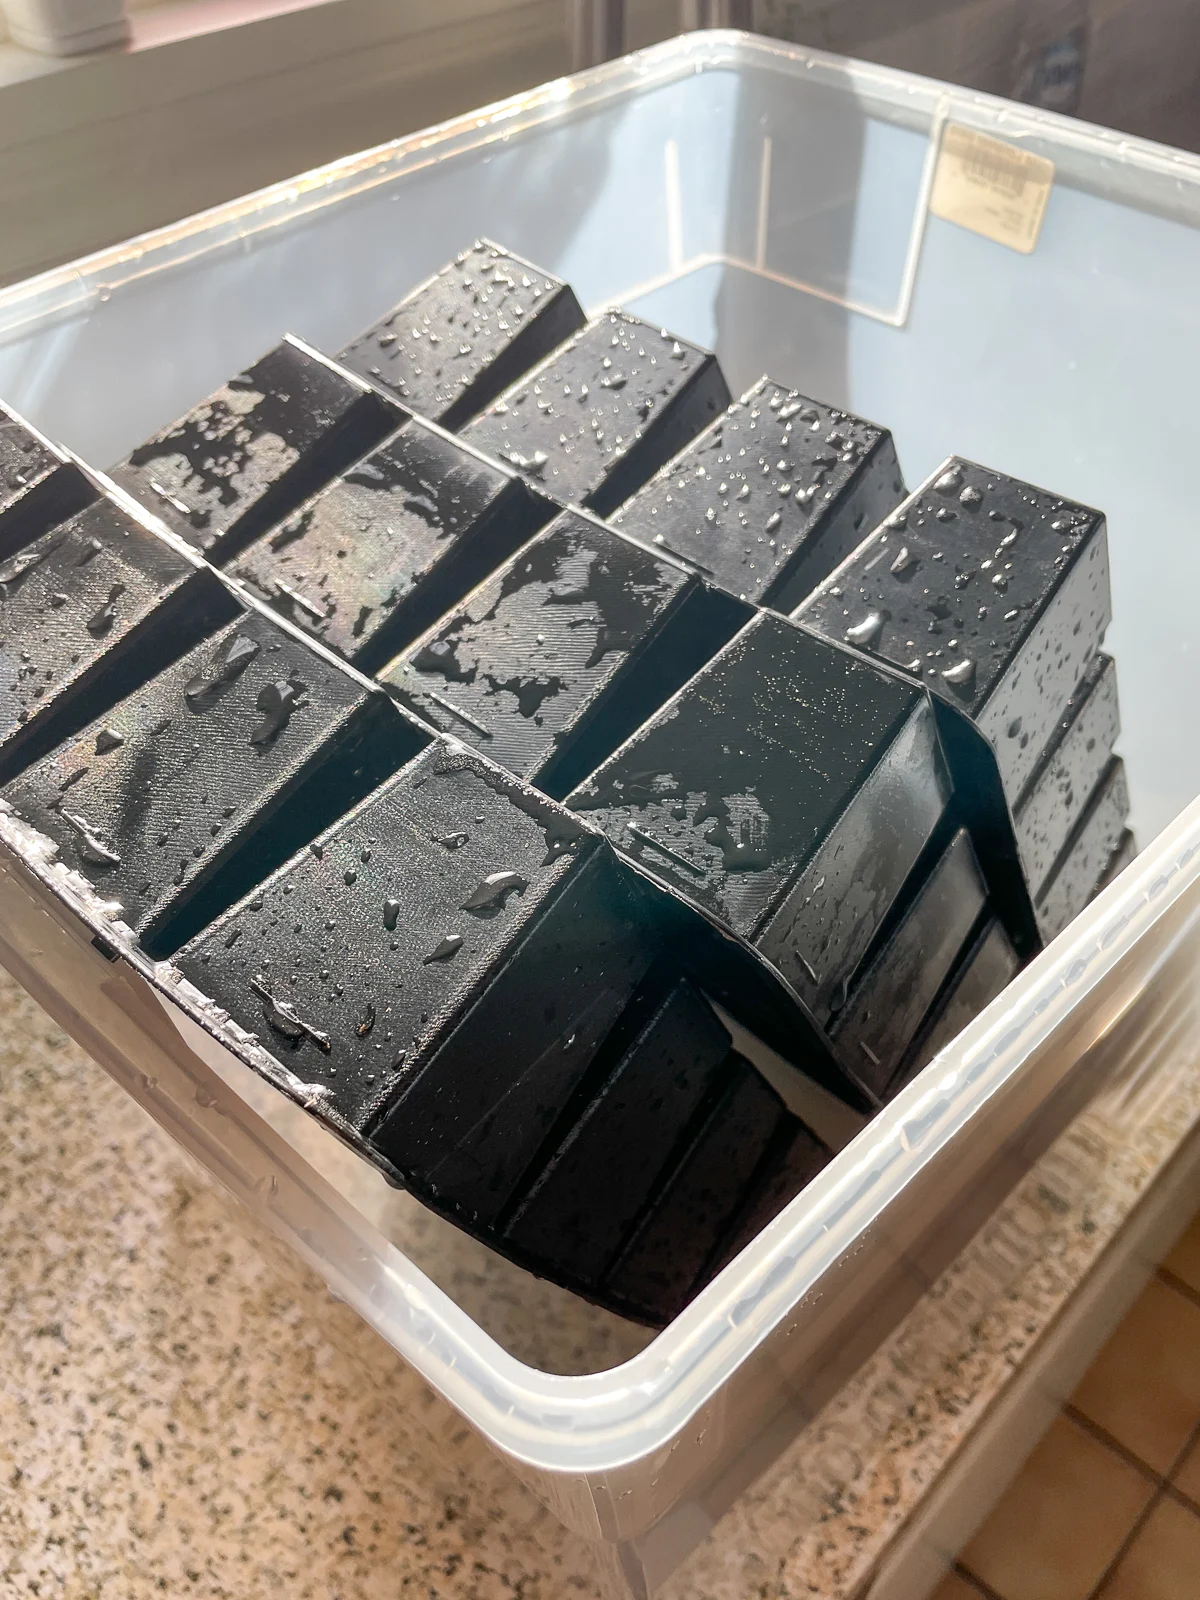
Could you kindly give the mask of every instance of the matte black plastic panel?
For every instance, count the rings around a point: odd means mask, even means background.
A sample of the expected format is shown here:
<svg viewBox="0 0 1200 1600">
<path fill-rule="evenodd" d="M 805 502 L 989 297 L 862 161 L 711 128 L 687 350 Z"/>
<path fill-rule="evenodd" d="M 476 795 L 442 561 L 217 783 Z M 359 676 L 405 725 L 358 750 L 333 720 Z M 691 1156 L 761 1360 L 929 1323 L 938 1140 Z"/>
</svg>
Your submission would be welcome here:
<svg viewBox="0 0 1200 1600">
<path fill-rule="evenodd" d="M 375 671 L 459 600 L 555 514 L 551 503 L 531 492 L 520 475 L 485 458 L 433 425 L 415 419 L 243 552 L 232 569 L 259 596 L 364 671 Z"/>
<path fill-rule="evenodd" d="M 956 833 L 902 919 L 855 984 L 846 1007 L 831 1026 L 831 1034 L 847 1062 L 870 1089 L 882 1096 L 917 1034 L 983 910 L 987 893 L 965 830 Z"/>
<path fill-rule="evenodd" d="M 642 1224 L 609 1276 L 606 1287 L 614 1303 L 642 1321 L 661 1322 L 678 1313 L 694 1293 L 716 1246 L 736 1225 L 757 1171 L 773 1142 L 793 1121 L 779 1097 L 748 1063 L 734 1055 L 732 1076 Z"/>
<path fill-rule="evenodd" d="M 1125 844 L 1129 799 L 1123 764 L 1119 758 L 1113 758 L 1107 765 L 1035 906 L 1042 934 L 1047 942 L 1059 935 L 1091 899 L 1108 876 L 1109 864 Z"/>
<path fill-rule="evenodd" d="M 706 1280 L 724 1267 L 762 1231 L 818 1174 L 832 1158 L 833 1153 L 799 1120 L 793 1117 L 773 1137 L 771 1149 L 750 1188 L 749 1197 L 732 1231 L 722 1243 L 719 1254 L 704 1275 Z"/>
<path fill-rule="evenodd" d="M 340 353 L 340 362 L 420 414 L 456 430 L 580 328 L 586 319 L 570 287 L 489 241 L 479 241 L 415 290 Z"/>
<path fill-rule="evenodd" d="M 468 436 L 478 447 L 513 464 L 555 500 L 583 505 L 605 517 L 618 508 L 729 404 L 730 395 L 714 356 L 628 314 L 614 311 L 593 321 L 524 380 L 503 395 L 469 427 Z"/>
<path fill-rule="evenodd" d="M 999 995 L 1020 969 L 1021 964 L 1001 924 L 992 918 L 974 938 L 927 1024 L 912 1060 L 889 1086 L 889 1097 L 899 1091 L 923 1067 L 952 1042 L 975 1017 Z"/>
<path fill-rule="evenodd" d="M 614 525 L 689 562 L 716 584 L 746 600 L 790 612 L 904 498 L 905 490 L 890 433 L 864 420 L 813 401 L 764 377 L 740 402 L 732 406 L 614 515 Z"/>
<path fill-rule="evenodd" d="M 406 419 L 407 413 L 299 342 L 288 338 L 189 412 L 136 449 L 110 472 L 113 479 L 170 527 L 217 564 L 223 564 L 259 533 L 284 517 Z"/>
<path fill-rule="evenodd" d="M 731 1048 L 729 1035 L 693 986 L 681 981 L 659 997 L 611 1065 L 611 1070 L 547 1164 L 505 1230 L 507 1240 L 527 1258 L 570 1281 L 594 1285 L 601 1279 L 644 1207 L 691 1122 L 722 1074 Z"/>
<path fill-rule="evenodd" d="M 1109 759 L 1120 729 L 1116 668 L 1112 659 L 1100 653 L 1075 692 L 1060 723 L 1058 732 L 1013 814 L 1023 866 L 1033 895 L 1039 894 Z"/>
</svg>

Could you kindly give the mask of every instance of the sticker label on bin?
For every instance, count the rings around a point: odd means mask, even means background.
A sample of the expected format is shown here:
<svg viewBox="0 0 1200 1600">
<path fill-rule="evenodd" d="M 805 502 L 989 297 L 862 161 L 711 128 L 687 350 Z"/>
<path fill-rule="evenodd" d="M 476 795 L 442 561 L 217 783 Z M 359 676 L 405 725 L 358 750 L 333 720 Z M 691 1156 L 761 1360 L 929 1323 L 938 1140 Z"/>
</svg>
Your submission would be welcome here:
<svg viewBox="0 0 1200 1600">
<path fill-rule="evenodd" d="M 1000 244 L 1028 255 L 1035 247 L 1053 182 L 1054 164 L 1051 160 L 971 129 L 951 123 L 944 130 L 929 208 L 936 216 L 980 234 Z"/>
</svg>

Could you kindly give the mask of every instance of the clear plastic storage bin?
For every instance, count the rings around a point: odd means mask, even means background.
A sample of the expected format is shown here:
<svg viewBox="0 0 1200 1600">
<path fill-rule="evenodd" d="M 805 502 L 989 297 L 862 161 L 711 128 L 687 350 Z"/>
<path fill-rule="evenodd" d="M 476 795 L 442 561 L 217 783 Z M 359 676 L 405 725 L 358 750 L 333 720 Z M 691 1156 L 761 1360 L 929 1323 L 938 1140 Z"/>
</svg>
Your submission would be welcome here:
<svg viewBox="0 0 1200 1600">
<path fill-rule="evenodd" d="M 590 309 L 615 301 L 717 351 L 735 391 L 763 373 L 890 426 L 912 484 L 952 450 L 1104 509 L 1109 517 L 1115 619 L 1107 643 L 1119 662 L 1126 760 L 1142 856 L 665 1331 L 653 1338 L 520 1273 L 384 1185 L 378 1176 L 186 1017 L 151 964 L 108 960 L 91 943 L 106 925 L 99 905 L 67 884 L 10 818 L 0 818 L 0 959 L 174 1136 L 295 1250 L 574 1527 L 595 1543 L 616 1588 L 643 1594 L 668 1574 L 724 1507 L 864 1358 L 1056 1131 L 1106 1080 L 1114 1038 L 1150 1037 L 1191 983 L 1200 931 L 1200 776 L 1193 651 L 1200 652 L 1200 563 L 1192 392 L 1200 365 L 1200 160 L 898 73 L 720 32 L 687 37 L 306 176 L 0 293 L 0 395 L 94 464 L 111 462 L 290 331 L 333 350 L 476 235 L 490 235 L 570 281 Z M 1056 175 L 1038 247 L 1025 256 L 927 214 L 937 149 L 947 120 L 991 133 L 1052 159 Z"/>
</svg>

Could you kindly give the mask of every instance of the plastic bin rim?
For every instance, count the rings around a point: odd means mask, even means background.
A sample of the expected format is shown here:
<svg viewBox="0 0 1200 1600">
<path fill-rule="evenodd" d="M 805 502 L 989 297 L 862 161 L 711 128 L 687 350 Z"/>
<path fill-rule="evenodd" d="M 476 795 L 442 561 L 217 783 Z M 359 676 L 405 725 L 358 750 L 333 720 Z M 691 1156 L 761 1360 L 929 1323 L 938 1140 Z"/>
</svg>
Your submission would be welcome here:
<svg viewBox="0 0 1200 1600">
<path fill-rule="evenodd" d="M 904 1186 L 1058 1030 L 1200 876 L 1200 805 L 1189 806 L 1112 886 L 968 1028 L 647 1348 L 620 1366 L 580 1377 L 548 1374 L 511 1356 L 394 1247 L 385 1244 L 380 1261 L 394 1295 L 382 1308 L 359 1293 L 345 1296 L 353 1308 L 498 1449 L 542 1472 L 575 1476 L 616 1471 L 664 1450 L 796 1307 Z M 1010 138 L 1041 138 L 1088 161 L 1120 163 L 1200 191 L 1200 157 L 901 72 L 736 32 L 693 33 L 572 78 L 565 78 L 206 211 L 0 291 L 0 334 L 97 302 L 124 281 L 186 261 L 262 228 L 296 220 L 319 208 L 432 161 L 628 94 L 712 70 L 761 67 L 852 91 L 864 106 L 928 131 L 949 112 Z"/>
<path fill-rule="evenodd" d="M 573 76 L 565 76 L 408 135 L 334 161 L 0 289 L 0 336 L 11 334 L 28 322 L 44 322 L 107 298 L 116 287 L 152 272 L 178 265 L 269 227 L 293 224 L 318 209 L 451 156 L 512 137 L 523 130 L 587 111 L 616 99 L 715 70 L 759 68 L 852 93 L 864 111 L 935 134 L 950 117 L 1010 140 L 1042 140 L 1058 154 L 1097 171 L 1119 169 L 1169 181 L 1200 207 L 1200 156 L 1057 114 L 907 72 L 734 30 L 705 30 L 685 34 Z"/>
</svg>

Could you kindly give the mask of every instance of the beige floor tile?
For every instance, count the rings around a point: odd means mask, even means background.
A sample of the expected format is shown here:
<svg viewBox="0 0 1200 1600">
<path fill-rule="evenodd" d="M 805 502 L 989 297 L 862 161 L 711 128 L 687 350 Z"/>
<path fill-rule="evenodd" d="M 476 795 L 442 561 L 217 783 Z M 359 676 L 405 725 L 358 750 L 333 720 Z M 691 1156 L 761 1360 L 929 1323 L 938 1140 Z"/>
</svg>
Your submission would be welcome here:
<svg viewBox="0 0 1200 1600">
<path fill-rule="evenodd" d="M 1198 1214 L 1164 1263 L 1174 1274 L 1196 1291 L 1200 1293 L 1200 1214 Z"/>
<path fill-rule="evenodd" d="M 930 1597 L 930 1600 L 981 1600 L 981 1592 L 973 1586 L 965 1582 L 955 1574 L 950 1572 Z"/>
<path fill-rule="evenodd" d="M 1173 1481 L 1177 1488 L 1200 1506 L 1200 1440 L 1197 1441 L 1190 1450 L 1180 1468 L 1173 1476 Z M 1200 1594 L 1200 1579 L 1196 1587 Z"/>
<path fill-rule="evenodd" d="M 1065 1416 L 1058 1417 L 986 1523 L 961 1555 L 961 1562 L 1005 1600 L 1086 1600 L 1154 1492 L 1153 1485 L 1129 1464 Z"/>
<path fill-rule="evenodd" d="M 1169 1498 L 1164 1498 L 1155 1508 L 1109 1582 L 1102 1591 L 1103 1600 L 1196 1600 L 1200 1590 L 1200 1518 Z"/>
<path fill-rule="evenodd" d="M 1072 1400 L 1075 1406 L 1156 1471 L 1166 1474 L 1200 1419 L 1200 1307 L 1158 1280 L 1152 1280 L 1083 1379 Z"/>
</svg>

